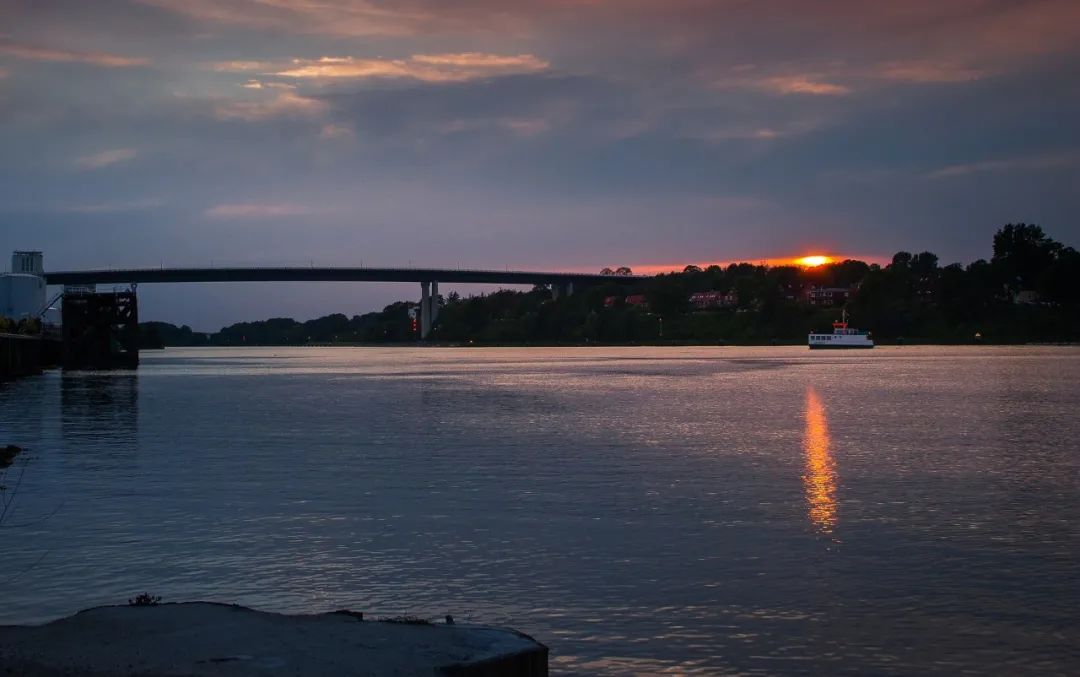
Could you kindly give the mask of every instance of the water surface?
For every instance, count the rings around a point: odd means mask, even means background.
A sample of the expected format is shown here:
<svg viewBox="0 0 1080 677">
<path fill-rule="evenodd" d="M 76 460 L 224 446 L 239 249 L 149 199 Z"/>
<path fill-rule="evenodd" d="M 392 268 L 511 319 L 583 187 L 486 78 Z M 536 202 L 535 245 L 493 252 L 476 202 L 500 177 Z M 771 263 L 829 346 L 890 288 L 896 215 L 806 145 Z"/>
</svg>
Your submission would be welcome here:
<svg viewBox="0 0 1080 677">
<path fill-rule="evenodd" d="M 847 354 L 811 353 L 804 348 L 396 349 L 354 348 L 179 349 L 145 354 L 138 373 L 53 373 L 0 386 L 0 444 L 17 443 L 29 450 L 2 480 L 10 489 L 22 475 L 14 510 L 0 529 L 0 622 L 37 622 L 148 591 L 170 600 L 207 599 L 283 611 L 363 610 L 374 616 L 406 613 L 517 627 L 552 647 L 553 670 L 564 674 L 1066 673 L 1080 665 L 1076 612 L 1080 594 L 1080 350 L 1073 348 L 954 348 L 902 347 Z"/>
</svg>

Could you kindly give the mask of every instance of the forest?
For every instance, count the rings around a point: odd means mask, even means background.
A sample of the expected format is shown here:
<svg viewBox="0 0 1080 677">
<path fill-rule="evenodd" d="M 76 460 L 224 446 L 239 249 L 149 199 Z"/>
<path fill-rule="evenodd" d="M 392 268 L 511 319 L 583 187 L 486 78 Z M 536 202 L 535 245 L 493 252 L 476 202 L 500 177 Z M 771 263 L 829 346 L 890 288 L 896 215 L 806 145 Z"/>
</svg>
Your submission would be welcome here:
<svg viewBox="0 0 1080 677">
<path fill-rule="evenodd" d="M 1052 239 L 1037 224 L 1008 224 L 994 233 L 991 259 L 942 265 L 934 253 L 897 252 L 886 265 L 847 259 L 811 268 L 742 264 L 701 268 L 694 266 L 639 282 L 624 279 L 625 267 L 613 272 L 611 282 L 592 286 L 554 300 L 550 289 L 540 286 L 527 291 L 504 290 L 464 298 L 453 292 L 445 297 L 429 342 L 471 345 L 654 344 L 799 344 L 811 330 L 826 330 L 845 311 L 852 326 L 871 331 L 877 343 L 973 343 L 1074 342 L 1080 340 L 1080 252 Z M 214 345 L 398 344 L 419 341 L 410 313 L 417 302 L 399 301 L 375 312 L 350 317 L 339 313 L 304 322 L 283 318 L 233 324 L 209 335 L 158 321 L 141 324 L 143 347 Z"/>
</svg>

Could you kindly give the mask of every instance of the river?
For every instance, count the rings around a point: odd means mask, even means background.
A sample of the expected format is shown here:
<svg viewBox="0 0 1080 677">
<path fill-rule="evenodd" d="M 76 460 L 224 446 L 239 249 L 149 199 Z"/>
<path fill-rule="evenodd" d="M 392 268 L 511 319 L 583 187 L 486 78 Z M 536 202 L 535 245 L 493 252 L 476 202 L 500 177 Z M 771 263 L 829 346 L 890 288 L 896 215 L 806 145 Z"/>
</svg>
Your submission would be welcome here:
<svg viewBox="0 0 1080 677">
<path fill-rule="evenodd" d="M 0 441 L 27 448 L 3 477 L 14 506 L 0 526 L 0 623 L 41 622 L 93 605 L 121 603 L 144 590 L 170 601 L 206 599 L 281 611 L 362 610 L 370 617 L 408 614 L 514 627 L 549 645 L 555 674 L 855 674 L 1066 673 L 1080 665 L 1076 617 L 1080 588 L 1080 349 L 1061 347 L 890 347 L 852 353 L 811 352 L 804 348 L 309 348 L 173 349 L 145 354 L 138 373 L 52 373 L 0 385 Z"/>
</svg>

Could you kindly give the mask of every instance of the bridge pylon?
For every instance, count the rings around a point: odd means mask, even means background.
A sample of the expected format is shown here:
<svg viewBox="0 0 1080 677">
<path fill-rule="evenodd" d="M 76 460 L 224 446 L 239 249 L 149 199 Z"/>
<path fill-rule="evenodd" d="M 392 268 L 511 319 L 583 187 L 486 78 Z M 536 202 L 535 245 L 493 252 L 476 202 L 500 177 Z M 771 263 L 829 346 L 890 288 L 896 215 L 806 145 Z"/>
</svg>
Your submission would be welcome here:
<svg viewBox="0 0 1080 677">
<path fill-rule="evenodd" d="M 423 341 L 427 338 L 433 328 L 438 316 L 439 308 L 439 294 L 437 281 L 421 281 L 420 322 L 420 337 Z"/>
</svg>

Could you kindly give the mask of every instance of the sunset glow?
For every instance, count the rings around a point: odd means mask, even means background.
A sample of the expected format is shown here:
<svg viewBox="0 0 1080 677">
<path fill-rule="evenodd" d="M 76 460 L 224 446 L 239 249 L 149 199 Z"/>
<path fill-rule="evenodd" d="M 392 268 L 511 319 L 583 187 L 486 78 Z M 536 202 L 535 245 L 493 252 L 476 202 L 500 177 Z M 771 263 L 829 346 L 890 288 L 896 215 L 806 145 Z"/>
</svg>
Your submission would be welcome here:
<svg viewBox="0 0 1080 677">
<path fill-rule="evenodd" d="M 796 259 L 794 263 L 800 266 L 811 268 L 821 266 L 831 263 L 835 260 L 831 257 L 823 255 L 809 255 Z"/>
<path fill-rule="evenodd" d="M 692 263 L 703 270 L 711 266 L 719 266 L 724 269 L 733 264 L 748 263 L 754 265 L 762 265 L 770 267 L 795 266 L 806 268 L 814 268 L 851 259 L 861 260 L 866 262 L 883 264 L 888 262 L 888 258 L 877 255 L 854 254 L 848 255 L 833 255 L 816 254 L 801 256 L 749 257 L 732 260 Z M 682 271 L 688 263 L 668 263 L 666 264 L 631 264 L 632 271 L 642 274 L 657 274 Z M 581 272 L 587 272 L 593 270 L 594 266 L 588 267 L 582 267 Z"/>
</svg>

